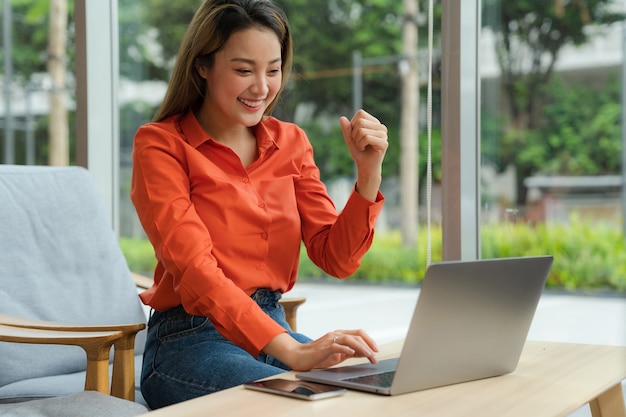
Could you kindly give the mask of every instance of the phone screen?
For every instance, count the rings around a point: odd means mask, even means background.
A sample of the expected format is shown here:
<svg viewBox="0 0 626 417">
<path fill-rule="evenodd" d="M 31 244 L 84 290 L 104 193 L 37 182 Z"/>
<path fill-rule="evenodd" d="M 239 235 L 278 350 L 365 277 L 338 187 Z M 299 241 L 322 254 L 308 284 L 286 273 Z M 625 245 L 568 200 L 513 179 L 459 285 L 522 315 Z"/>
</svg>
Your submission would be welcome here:
<svg viewBox="0 0 626 417">
<path fill-rule="evenodd" d="M 290 380 L 277 378 L 267 380 L 250 382 L 244 384 L 245 388 L 307 400 L 314 400 L 332 397 L 344 394 L 346 389 L 329 385 L 296 380 Z"/>
</svg>

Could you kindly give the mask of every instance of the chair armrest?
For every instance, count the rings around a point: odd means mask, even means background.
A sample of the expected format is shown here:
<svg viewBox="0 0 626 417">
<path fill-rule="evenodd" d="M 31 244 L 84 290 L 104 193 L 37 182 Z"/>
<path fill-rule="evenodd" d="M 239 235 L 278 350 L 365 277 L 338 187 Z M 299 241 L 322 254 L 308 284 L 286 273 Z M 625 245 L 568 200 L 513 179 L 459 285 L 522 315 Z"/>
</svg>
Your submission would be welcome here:
<svg viewBox="0 0 626 417">
<path fill-rule="evenodd" d="M 87 364 L 85 386 L 85 390 L 94 390 L 109 395 L 109 388 L 108 367 L 111 346 L 123 337 L 123 333 L 119 331 L 64 331 L 17 327 L 6 325 L 0 325 L 0 341 L 7 342 L 38 344 L 51 344 L 80 346 L 85 352 L 87 357 Z"/>
<path fill-rule="evenodd" d="M 119 337 L 114 340 L 114 357 L 112 381 L 110 393 L 114 396 L 134 401 L 135 391 L 134 346 L 136 334 L 146 327 L 145 323 L 124 324 L 116 325 L 82 325 L 21 318 L 0 313 L 0 325 L 18 328 L 57 332 L 84 332 L 88 333 L 97 332 L 114 332 L 119 333 Z M 107 367 L 108 365 L 108 352 L 107 354 Z"/>
<path fill-rule="evenodd" d="M 286 320 L 294 332 L 298 331 L 297 330 L 297 310 L 307 299 L 303 297 L 293 298 L 284 298 L 280 300 L 280 304 L 284 307 Z"/>
<path fill-rule="evenodd" d="M 42 320 L 30 319 L 4 314 L 0 314 L 0 325 L 5 325 L 15 327 L 48 330 L 53 330 L 73 332 L 84 332 L 118 331 L 126 334 L 133 333 L 135 334 L 146 327 L 145 323 L 123 324 L 107 325 L 109 324 L 102 325 L 88 324 L 88 325 L 65 323 Z"/>
<path fill-rule="evenodd" d="M 135 272 L 131 272 L 134 281 L 136 286 L 141 289 L 148 289 L 152 286 L 153 282 L 153 279 L 136 273 Z"/>
</svg>

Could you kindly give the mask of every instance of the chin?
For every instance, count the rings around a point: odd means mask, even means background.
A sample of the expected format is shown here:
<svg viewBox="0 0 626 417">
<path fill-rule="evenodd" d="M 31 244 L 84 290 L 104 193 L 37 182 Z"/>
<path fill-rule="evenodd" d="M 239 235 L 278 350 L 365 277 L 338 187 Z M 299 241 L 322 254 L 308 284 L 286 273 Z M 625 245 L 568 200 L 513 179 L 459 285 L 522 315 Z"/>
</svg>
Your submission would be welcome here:
<svg viewBox="0 0 626 417">
<path fill-rule="evenodd" d="M 263 114 L 258 115 L 260 116 L 251 117 L 247 117 L 242 120 L 242 124 L 248 127 L 253 127 L 260 123 L 263 119 L 264 121 L 265 115 Z"/>
</svg>

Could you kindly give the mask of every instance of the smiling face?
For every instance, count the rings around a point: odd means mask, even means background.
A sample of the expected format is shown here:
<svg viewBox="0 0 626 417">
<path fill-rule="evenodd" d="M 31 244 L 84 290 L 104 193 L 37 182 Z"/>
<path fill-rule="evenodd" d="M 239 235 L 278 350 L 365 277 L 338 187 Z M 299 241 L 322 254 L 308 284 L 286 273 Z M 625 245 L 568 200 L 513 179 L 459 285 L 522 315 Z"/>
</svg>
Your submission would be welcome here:
<svg viewBox="0 0 626 417">
<path fill-rule="evenodd" d="M 199 116 L 206 122 L 205 129 L 209 127 L 209 133 L 214 136 L 237 127 L 252 127 L 259 123 L 269 105 L 276 97 L 281 87 L 282 76 L 281 67 L 281 45 L 278 37 L 273 31 L 263 28 L 250 28 L 233 33 L 222 49 L 215 53 L 212 67 L 198 66 L 199 74 L 207 81 L 207 92 Z"/>
</svg>

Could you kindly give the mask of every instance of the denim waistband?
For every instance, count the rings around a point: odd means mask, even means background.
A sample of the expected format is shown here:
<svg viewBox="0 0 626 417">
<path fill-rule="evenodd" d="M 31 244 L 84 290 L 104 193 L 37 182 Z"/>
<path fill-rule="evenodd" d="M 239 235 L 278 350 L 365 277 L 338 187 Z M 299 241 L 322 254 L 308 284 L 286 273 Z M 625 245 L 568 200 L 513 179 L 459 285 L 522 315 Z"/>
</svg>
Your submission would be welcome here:
<svg viewBox="0 0 626 417">
<path fill-rule="evenodd" d="M 273 291 L 265 288 L 261 288 L 256 290 L 250 297 L 259 305 L 272 304 L 277 302 L 281 299 L 282 295 L 279 291 Z"/>
<path fill-rule="evenodd" d="M 270 305 L 277 303 L 282 297 L 282 293 L 278 291 L 274 291 L 262 288 L 257 290 L 250 296 L 259 306 Z M 160 315 L 169 315 L 174 314 L 177 312 L 186 312 L 181 304 L 179 306 L 166 310 L 160 312 L 152 309 L 150 313 L 151 320 L 154 317 L 156 321 Z"/>
</svg>

